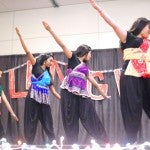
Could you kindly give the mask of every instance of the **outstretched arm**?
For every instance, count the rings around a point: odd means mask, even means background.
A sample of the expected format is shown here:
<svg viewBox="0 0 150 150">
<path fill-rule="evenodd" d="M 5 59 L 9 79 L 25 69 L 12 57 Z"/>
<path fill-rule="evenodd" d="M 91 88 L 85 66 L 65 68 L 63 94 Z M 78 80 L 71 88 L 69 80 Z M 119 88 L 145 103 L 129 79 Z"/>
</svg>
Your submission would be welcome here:
<svg viewBox="0 0 150 150">
<path fill-rule="evenodd" d="M 12 109 L 8 101 L 4 92 L 5 91 L 2 91 L 2 95 L 1 96 L 2 100 L 4 103 L 6 107 L 11 114 L 11 115 L 17 122 L 19 120 Z"/>
<path fill-rule="evenodd" d="M 30 60 L 32 65 L 34 65 L 36 61 L 36 60 L 32 54 L 28 49 L 23 39 L 21 34 L 20 33 L 19 29 L 16 27 L 15 29 L 20 41 L 23 48 L 25 52 L 28 57 L 29 61 Z"/>
<path fill-rule="evenodd" d="M 89 76 L 87 78 L 98 91 L 104 98 L 109 99 L 110 99 L 110 96 L 105 95 L 103 91 L 102 91 L 100 87 L 94 78 L 90 73 Z"/>
<path fill-rule="evenodd" d="M 127 31 L 125 30 L 120 26 L 109 16 L 108 16 L 106 12 L 105 13 L 103 9 L 102 11 L 102 8 L 94 1 L 96 0 L 89 0 L 94 9 L 97 10 L 100 15 L 106 22 L 107 23 L 112 27 L 116 34 L 119 38 L 122 43 L 125 43 L 126 41 Z"/>
<path fill-rule="evenodd" d="M 62 49 L 67 58 L 71 58 L 72 57 L 72 53 L 61 40 L 55 33 L 49 25 L 49 24 L 44 21 L 42 22 L 46 30 L 49 31 L 49 32 L 53 37 L 57 43 Z"/>
<path fill-rule="evenodd" d="M 50 88 L 51 91 L 54 96 L 58 99 L 62 98 L 60 96 L 55 89 L 53 85 L 51 85 Z"/>
</svg>

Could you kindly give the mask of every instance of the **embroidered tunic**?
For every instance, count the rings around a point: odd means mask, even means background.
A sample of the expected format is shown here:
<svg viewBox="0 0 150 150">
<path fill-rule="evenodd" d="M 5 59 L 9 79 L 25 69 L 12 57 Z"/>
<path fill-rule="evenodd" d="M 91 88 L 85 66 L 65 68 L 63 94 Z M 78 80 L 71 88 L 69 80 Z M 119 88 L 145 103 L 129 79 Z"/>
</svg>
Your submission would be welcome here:
<svg viewBox="0 0 150 150">
<path fill-rule="evenodd" d="M 150 57 L 148 57 L 150 54 L 150 41 L 146 39 L 142 39 L 134 36 L 133 34 L 128 32 L 127 35 L 127 44 L 123 44 L 122 48 L 124 52 L 124 57 L 125 63 L 123 67 L 123 70 L 125 70 L 125 75 L 129 75 L 139 77 L 149 78 L 150 76 L 150 72 L 149 68 L 150 64 L 149 62 L 150 62 L 148 58 Z M 144 57 L 142 60 L 142 56 L 144 53 L 147 58 L 145 59 Z M 131 40 L 133 41 L 129 43 L 128 41 L 132 41 Z M 141 50 L 141 52 L 139 51 L 136 50 Z"/>
<path fill-rule="evenodd" d="M 130 75 L 140 77 L 149 78 L 150 76 L 150 60 L 149 58 L 150 54 L 149 43 L 150 43 L 147 39 L 143 39 L 143 42 L 139 48 L 128 48 L 124 50 L 124 60 L 130 60 L 125 73 L 126 75 Z M 147 56 L 146 57 L 142 59 L 143 56 Z"/>
<path fill-rule="evenodd" d="M 74 93 L 74 94 L 83 96 L 84 97 L 88 97 L 87 86 L 87 80 L 86 78 L 89 73 L 89 70 L 86 64 L 85 63 L 81 63 L 77 65 L 74 69 L 70 68 L 67 69 L 66 73 L 66 77 L 65 77 L 61 86 L 62 89 L 66 89 L 70 92 Z M 76 57 L 75 55 L 72 57 Z"/>
<path fill-rule="evenodd" d="M 36 101 L 40 103 L 46 104 L 50 105 L 50 92 L 49 87 L 51 83 L 51 78 L 50 74 L 46 68 L 45 72 L 41 67 L 40 64 L 36 62 L 36 63 L 33 67 L 31 81 L 31 86 L 29 94 L 30 94 L 30 98 L 32 98 Z"/>
</svg>

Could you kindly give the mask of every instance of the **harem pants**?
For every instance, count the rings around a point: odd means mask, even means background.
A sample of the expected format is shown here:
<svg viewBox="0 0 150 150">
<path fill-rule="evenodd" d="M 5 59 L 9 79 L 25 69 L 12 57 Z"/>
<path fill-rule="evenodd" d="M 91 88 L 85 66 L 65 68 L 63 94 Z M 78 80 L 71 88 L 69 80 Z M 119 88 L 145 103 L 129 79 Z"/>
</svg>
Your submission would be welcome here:
<svg viewBox="0 0 150 150">
<path fill-rule="evenodd" d="M 34 138 L 35 138 L 36 130 L 38 121 L 39 119 L 44 130 L 48 137 L 49 137 L 50 141 L 54 140 L 55 136 L 54 137 L 53 122 L 51 111 L 51 110 L 50 106 L 45 104 L 41 104 L 37 102 L 33 99 L 29 98 L 26 98 L 25 102 L 25 106 L 24 121 L 24 133 L 27 144 L 33 144 Z"/>
<path fill-rule="evenodd" d="M 149 118 L 150 118 L 150 79 L 146 79 L 139 77 L 127 76 L 122 74 L 121 76 L 120 83 L 120 87 L 121 105 L 121 109 L 123 120 L 124 125 L 128 140 L 127 142 L 132 143 L 134 143 L 137 139 L 137 134 L 139 130 L 141 125 L 142 109 L 144 109 L 144 110 Z"/>
<path fill-rule="evenodd" d="M 78 143 L 79 124 L 79 119 L 80 119 L 82 124 L 88 133 L 99 143 L 106 143 L 108 142 L 108 138 L 106 134 L 106 132 L 97 114 L 91 99 L 83 98 L 80 96 L 74 94 L 64 89 L 62 89 L 61 92 L 61 103 L 62 117 L 64 128 L 65 131 L 68 144 L 72 145 L 70 144 Z"/>
<path fill-rule="evenodd" d="M 4 137 L 5 135 L 3 127 L 1 120 L 1 116 L 0 119 L 0 139 Z"/>
</svg>

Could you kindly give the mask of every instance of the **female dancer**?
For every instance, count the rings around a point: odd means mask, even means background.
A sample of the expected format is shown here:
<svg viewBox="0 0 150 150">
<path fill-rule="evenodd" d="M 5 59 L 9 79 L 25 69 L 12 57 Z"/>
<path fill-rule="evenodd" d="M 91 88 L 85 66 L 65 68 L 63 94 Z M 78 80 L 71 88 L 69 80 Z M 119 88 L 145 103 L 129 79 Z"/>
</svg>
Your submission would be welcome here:
<svg viewBox="0 0 150 150">
<path fill-rule="evenodd" d="M 89 70 L 89 69 L 86 63 L 90 60 L 91 56 L 91 48 L 87 45 L 80 45 L 74 53 L 69 50 L 54 32 L 49 25 L 45 22 L 43 22 L 43 24 L 45 28 L 53 37 L 57 43 L 62 49 L 64 53 L 68 59 L 68 68 L 66 74 L 66 76 L 61 86 L 61 103 L 62 117 L 64 128 L 66 135 L 68 144 L 78 143 L 79 124 L 79 120 L 80 118 L 81 122 L 89 134 L 96 140 L 100 143 L 103 142 L 108 142 L 108 138 L 106 134 L 106 132 L 98 116 L 96 113 L 94 106 L 87 92 L 87 87 L 86 83 L 88 79 L 97 89 L 101 95 L 105 98 L 110 98 L 110 96 L 106 96 L 98 85 L 95 79 L 90 75 Z"/>
<path fill-rule="evenodd" d="M 52 78 L 50 72 L 50 68 L 49 68 L 51 65 L 53 60 L 53 56 L 51 55 L 41 55 L 41 57 L 37 59 L 33 56 L 26 46 L 20 33 L 18 28 L 16 28 L 16 32 L 18 35 L 23 48 L 31 63 L 33 67 L 32 69 L 31 86 L 29 89 L 27 96 L 25 100 L 25 105 L 24 124 L 24 133 L 27 144 L 32 144 L 34 140 L 38 121 L 39 119 L 42 125 L 42 126 L 50 140 L 51 141 L 55 139 L 53 127 L 53 122 L 50 105 L 50 90 L 54 96 L 60 100 L 60 96 L 56 91 L 52 82 Z"/>
<path fill-rule="evenodd" d="M 89 0 L 94 9 L 96 9 L 102 18 L 112 27 L 116 34 L 119 38 L 121 42 L 121 48 L 124 54 L 124 63 L 120 80 L 120 93 L 121 105 L 121 109 L 125 130 L 127 134 L 128 142 L 130 143 L 134 143 L 137 139 L 137 133 L 140 127 L 141 121 L 142 111 L 142 107 L 150 119 L 150 96 L 148 91 L 150 88 L 150 73 L 147 66 L 149 63 L 150 42 L 149 42 L 148 38 L 150 34 L 150 21 L 146 18 L 139 18 L 134 22 L 129 31 L 127 31 L 120 26 L 106 14 L 102 8 L 98 5 L 96 3 L 94 0 Z"/>
<path fill-rule="evenodd" d="M 8 110 L 13 118 L 17 121 L 18 121 L 18 119 L 11 107 L 10 103 L 9 103 L 3 90 L 3 86 L 1 84 L 0 86 L 0 103 L 3 102 L 4 102 L 5 105 Z M 4 130 L 2 124 L 0 120 L 0 139 L 5 136 Z M 0 78 L 2 78 L 3 71 L 0 69 Z"/>
</svg>

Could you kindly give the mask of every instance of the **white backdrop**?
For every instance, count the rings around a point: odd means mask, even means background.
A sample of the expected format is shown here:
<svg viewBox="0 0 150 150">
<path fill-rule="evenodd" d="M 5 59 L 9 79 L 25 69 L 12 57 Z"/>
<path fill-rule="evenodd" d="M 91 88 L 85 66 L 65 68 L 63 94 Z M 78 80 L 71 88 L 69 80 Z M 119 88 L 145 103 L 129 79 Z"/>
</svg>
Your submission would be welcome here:
<svg viewBox="0 0 150 150">
<path fill-rule="evenodd" d="M 41 21 L 44 20 L 50 23 L 53 28 L 56 32 L 61 38 L 68 46 L 71 50 L 75 50 L 77 46 L 84 43 L 90 45 L 94 49 L 117 48 L 119 45 L 119 41 L 111 28 L 99 17 L 97 12 L 90 6 L 91 5 L 87 3 L 85 4 L 72 5 L 57 7 L 59 8 L 48 8 L 28 10 L 11 12 L 0 13 L 0 55 L 24 54 L 23 50 L 17 36 L 15 32 L 15 27 L 18 26 L 23 36 L 25 41 L 32 53 L 40 53 L 52 51 L 52 52 L 56 51 L 57 52 L 61 50 L 50 36 L 48 32 L 43 28 Z M 102 7 L 119 23 L 126 29 L 128 30 L 135 19 L 139 17 L 146 17 L 150 19 L 150 15 L 149 11 L 150 7 L 150 0 L 116 0 L 112 1 L 101 2 Z"/>
</svg>

